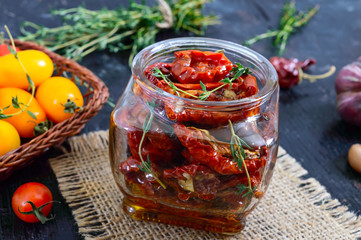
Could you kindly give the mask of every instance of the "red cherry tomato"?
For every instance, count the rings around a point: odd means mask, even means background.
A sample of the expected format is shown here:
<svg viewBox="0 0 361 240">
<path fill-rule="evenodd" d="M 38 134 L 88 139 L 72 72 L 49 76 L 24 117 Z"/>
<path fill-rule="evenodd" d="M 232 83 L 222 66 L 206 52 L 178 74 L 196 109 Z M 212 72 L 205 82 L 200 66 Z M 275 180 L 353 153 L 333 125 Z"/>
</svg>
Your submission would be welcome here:
<svg viewBox="0 0 361 240">
<path fill-rule="evenodd" d="M 0 44 L 0 57 L 11 53 L 8 48 L 8 45 L 6 44 Z M 21 50 L 20 49 L 16 47 L 15 48 L 17 52 Z"/>
<path fill-rule="evenodd" d="M 18 217 L 22 220 L 29 223 L 33 223 L 41 221 L 33 214 L 27 215 L 20 212 L 30 212 L 34 210 L 30 203 L 26 202 L 29 201 L 33 203 L 38 208 L 44 204 L 49 203 L 49 204 L 42 208 L 41 212 L 45 217 L 48 216 L 51 210 L 52 206 L 51 202 L 53 199 L 52 195 L 49 189 L 44 185 L 40 183 L 34 182 L 30 182 L 20 186 L 15 192 L 12 199 L 12 206 L 13 210 Z"/>
</svg>

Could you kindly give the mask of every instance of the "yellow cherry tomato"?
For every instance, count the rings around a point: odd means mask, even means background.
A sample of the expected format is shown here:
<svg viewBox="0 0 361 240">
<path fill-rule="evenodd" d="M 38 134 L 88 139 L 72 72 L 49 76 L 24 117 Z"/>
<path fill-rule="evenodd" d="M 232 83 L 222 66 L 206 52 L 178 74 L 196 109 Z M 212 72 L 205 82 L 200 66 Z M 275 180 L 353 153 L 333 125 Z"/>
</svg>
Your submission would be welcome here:
<svg viewBox="0 0 361 240">
<path fill-rule="evenodd" d="M 52 75 L 54 68 L 53 63 L 49 56 L 42 52 L 37 50 L 25 50 L 17 53 L 20 60 L 30 77 L 36 87 L 38 86 Z M 13 54 L 9 54 L 4 56 L 0 57 L 0 87 L 13 87 L 20 88 L 25 90 L 29 88 L 29 83 L 25 72 L 18 61 Z"/>
<path fill-rule="evenodd" d="M 40 85 L 37 90 L 36 94 L 36 98 L 41 106 L 44 110 L 49 120 L 53 121 L 55 123 L 59 123 L 69 118 L 74 114 L 70 113 L 64 112 L 65 106 L 68 100 L 76 104 L 79 108 L 74 110 L 76 111 L 80 109 L 83 105 L 83 98 L 81 93 L 78 87 L 70 80 L 66 78 L 62 77 L 51 77 Z"/>
<path fill-rule="evenodd" d="M 0 120 L 0 139 L 2 139 L 2 143 L 0 145 L 0 156 L 1 156 L 10 151 L 19 147 L 20 145 L 20 137 L 17 131 L 14 126 L 13 126 L 9 123 L 3 120 Z"/>
<path fill-rule="evenodd" d="M 26 107 L 25 111 L 21 113 L 5 119 L 3 120 L 12 124 L 16 129 L 21 137 L 28 138 L 34 137 L 33 131 L 35 126 L 41 122 L 46 121 L 46 116 L 44 111 L 39 104 L 35 98 L 33 98 L 28 107 Z M 5 109 L 2 113 L 6 115 L 15 113 L 21 110 L 14 107 L 12 103 L 12 99 L 17 97 L 17 101 L 20 105 L 21 109 L 28 103 L 31 98 L 31 94 L 21 89 L 15 88 L 0 88 L 0 108 Z M 33 115 L 37 118 L 35 119 L 30 115 Z"/>
</svg>

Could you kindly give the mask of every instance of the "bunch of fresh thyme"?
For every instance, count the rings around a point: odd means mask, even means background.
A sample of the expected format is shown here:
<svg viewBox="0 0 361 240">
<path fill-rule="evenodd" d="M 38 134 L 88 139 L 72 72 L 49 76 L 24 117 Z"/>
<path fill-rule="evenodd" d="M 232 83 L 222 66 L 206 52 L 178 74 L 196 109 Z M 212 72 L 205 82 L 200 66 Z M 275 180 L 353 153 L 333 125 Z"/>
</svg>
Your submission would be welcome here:
<svg viewBox="0 0 361 240">
<path fill-rule="evenodd" d="M 176 31 L 184 30 L 193 32 L 195 34 L 200 35 L 204 34 L 205 27 L 218 23 L 217 18 L 212 15 L 204 16 L 201 11 L 204 4 L 212 0 L 172 0 L 168 4 L 163 0 L 157 0 L 161 5 L 152 7 L 142 4 L 135 3 L 131 0 L 128 8 L 123 7 L 115 10 L 104 9 L 93 11 L 85 8 L 81 6 L 76 8 L 56 10 L 52 11 L 53 15 L 62 17 L 64 23 L 61 27 L 49 28 L 30 22 L 25 22 L 20 31 L 25 35 L 19 39 L 26 41 L 34 41 L 62 54 L 71 59 L 78 60 L 96 50 L 102 50 L 107 49 L 111 52 L 117 52 L 123 50 L 130 50 L 129 64 L 130 64 L 135 54 L 141 49 L 155 42 L 155 35 L 163 28 L 172 28 Z"/>
<path fill-rule="evenodd" d="M 267 32 L 256 36 L 244 42 L 244 45 L 251 45 L 258 41 L 266 38 L 270 38 L 275 37 L 273 44 L 278 47 L 279 51 L 278 52 L 279 55 L 282 55 L 285 50 L 287 42 L 291 34 L 298 30 L 301 27 L 307 24 L 312 17 L 317 13 L 319 9 L 319 5 L 317 5 L 306 13 L 297 11 L 294 1 L 290 2 L 286 2 L 283 7 L 282 14 L 279 25 L 279 29 Z"/>
<path fill-rule="evenodd" d="M 162 78 L 173 91 L 179 96 L 180 96 L 180 92 L 188 96 L 199 100 L 206 101 L 209 96 L 214 92 L 224 87 L 228 84 L 230 89 L 232 86 L 232 82 L 237 79 L 242 75 L 245 74 L 249 74 L 251 73 L 249 69 L 243 66 L 239 63 L 235 63 L 236 67 L 233 67 L 231 71 L 229 71 L 233 74 L 234 74 L 232 78 L 225 78 L 218 82 L 223 83 L 223 84 L 209 91 L 207 90 L 205 85 L 204 83 L 200 81 L 200 83 L 203 93 L 202 93 L 198 96 L 194 95 L 175 86 L 173 82 L 168 78 L 168 75 L 164 75 L 161 71 L 160 69 L 156 68 L 153 69 L 153 76 Z"/>
<path fill-rule="evenodd" d="M 239 169 L 242 171 L 244 170 L 247 176 L 248 182 L 248 186 L 243 185 L 241 184 L 237 186 L 238 190 L 237 193 L 239 194 L 245 191 L 248 191 L 242 195 L 242 197 L 251 196 L 252 196 L 254 192 L 257 188 L 257 185 L 252 188 L 251 180 L 250 177 L 245 161 L 245 152 L 243 146 L 250 148 L 250 146 L 243 140 L 238 136 L 236 135 L 231 121 L 229 119 L 229 123 L 231 131 L 232 136 L 231 137 L 230 146 L 231 152 L 233 159 L 233 161 L 237 163 Z"/>
</svg>

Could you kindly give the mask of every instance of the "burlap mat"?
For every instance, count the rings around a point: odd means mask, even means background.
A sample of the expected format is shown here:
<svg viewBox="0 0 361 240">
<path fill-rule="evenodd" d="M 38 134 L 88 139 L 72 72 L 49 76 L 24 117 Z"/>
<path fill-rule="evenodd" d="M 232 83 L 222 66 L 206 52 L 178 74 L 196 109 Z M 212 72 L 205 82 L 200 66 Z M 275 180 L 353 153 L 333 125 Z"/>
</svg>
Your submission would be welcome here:
<svg viewBox="0 0 361 240">
<path fill-rule="evenodd" d="M 213 233 L 157 223 L 136 221 L 125 214 L 121 208 L 122 194 L 118 189 L 113 179 L 108 158 L 108 132 L 101 131 L 85 135 L 74 137 L 69 140 L 71 151 L 49 161 L 57 177 L 60 190 L 72 210 L 75 219 L 79 227 L 79 233 L 87 239 L 182 239 L 273 239 L 355 239 L 361 236 L 361 218 L 351 212 L 337 200 L 332 199 L 323 186 L 313 178 L 301 178 L 308 172 L 281 148 L 271 185 L 258 207 L 248 217 L 245 229 L 240 233 L 231 237 Z"/>
</svg>

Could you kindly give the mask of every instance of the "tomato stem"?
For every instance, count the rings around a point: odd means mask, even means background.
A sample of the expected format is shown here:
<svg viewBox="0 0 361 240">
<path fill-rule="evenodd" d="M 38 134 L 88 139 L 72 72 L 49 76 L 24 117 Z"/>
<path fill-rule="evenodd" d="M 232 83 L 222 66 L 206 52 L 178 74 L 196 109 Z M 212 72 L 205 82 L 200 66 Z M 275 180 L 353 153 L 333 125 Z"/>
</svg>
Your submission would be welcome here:
<svg viewBox="0 0 361 240">
<path fill-rule="evenodd" d="M 35 123 L 36 125 L 33 132 L 34 136 L 38 136 L 44 133 L 49 130 L 49 129 L 53 127 L 53 122 L 47 119 L 46 121 L 41 122 L 37 124 Z"/>
<path fill-rule="evenodd" d="M 32 207 L 32 211 L 24 212 L 20 211 L 20 209 L 18 206 L 18 210 L 21 214 L 28 215 L 33 215 L 37 217 L 42 224 L 45 224 L 45 222 L 49 221 L 55 218 L 55 215 L 53 215 L 49 218 L 46 217 L 41 211 L 44 207 L 51 203 L 61 203 L 58 201 L 50 201 L 44 204 L 39 207 L 35 207 L 37 206 L 32 202 L 30 201 L 26 201 L 25 203 L 29 203 Z"/>
<path fill-rule="evenodd" d="M 64 107 L 64 111 L 65 113 L 69 113 L 73 114 L 77 111 L 83 111 L 83 107 L 79 106 L 74 102 L 69 99 L 66 100 L 68 101 L 64 104 L 60 104 Z"/>
</svg>

